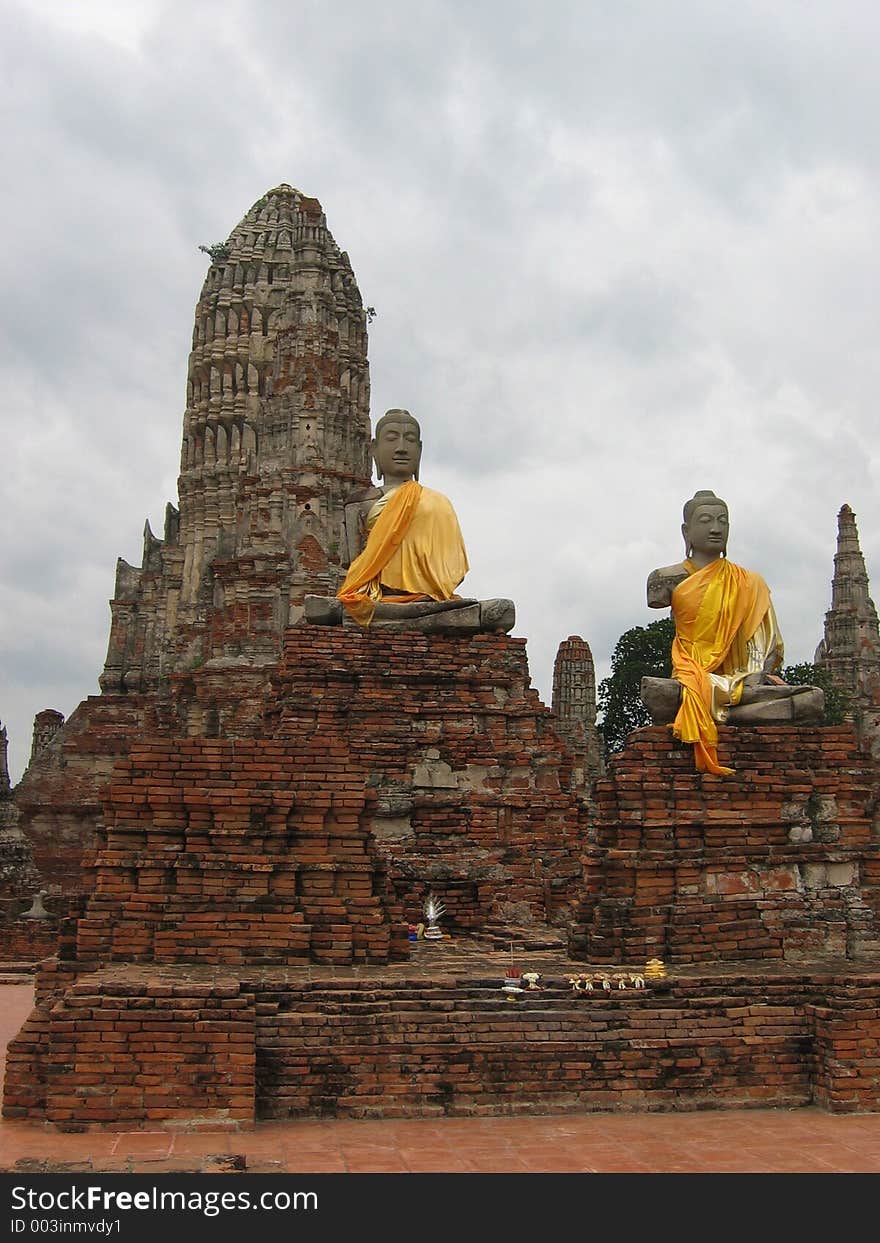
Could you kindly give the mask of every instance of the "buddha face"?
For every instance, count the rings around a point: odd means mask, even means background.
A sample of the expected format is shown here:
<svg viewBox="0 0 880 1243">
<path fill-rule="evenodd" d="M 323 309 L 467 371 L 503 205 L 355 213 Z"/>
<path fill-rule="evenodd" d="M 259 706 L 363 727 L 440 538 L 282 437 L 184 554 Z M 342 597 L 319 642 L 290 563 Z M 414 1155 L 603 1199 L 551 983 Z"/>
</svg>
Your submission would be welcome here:
<svg viewBox="0 0 880 1243">
<path fill-rule="evenodd" d="M 371 447 L 378 474 L 388 485 L 404 482 L 417 476 L 422 447 L 417 423 L 410 418 L 391 419 L 385 416 L 381 423 Z"/>
<path fill-rule="evenodd" d="M 729 520 L 727 508 L 723 503 L 701 503 L 694 507 L 687 522 L 683 524 L 682 530 L 689 556 L 700 564 L 706 564 L 722 555 L 726 551 L 729 531 Z"/>
</svg>

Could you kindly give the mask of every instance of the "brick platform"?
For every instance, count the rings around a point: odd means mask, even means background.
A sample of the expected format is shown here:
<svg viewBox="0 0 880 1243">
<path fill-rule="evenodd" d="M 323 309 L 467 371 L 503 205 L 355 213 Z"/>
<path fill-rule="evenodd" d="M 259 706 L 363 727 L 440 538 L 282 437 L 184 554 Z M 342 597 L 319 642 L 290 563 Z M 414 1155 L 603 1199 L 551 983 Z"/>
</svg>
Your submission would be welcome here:
<svg viewBox="0 0 880 1243">
<path fill-rule="evenodd" d="M 491 635 L 462 639 L 299 626 L 287 631 L 281 664 L 263 670 L 207 667 L 178 679 L 152 741 L 129 742 L 106 790 L 96 848 L 86 856 L 87 896 L 37 980 L 38 1008 L 10 1048 L 4 1109 L 9 1117 L 45 1118 L 66 1129 L 89 1125 L 243 1126 L 260 1117 L 472 1114 L 817 1104 L 832 1111 L 880 1110 L 877 1085 L 880 1009 L 878 845 L 873 771 L 849 731 L 770 727 L 722 734 L 722 752 L 737 773 L 726 781 L 694 773 L 691 753 L 660 727 L 639 731 L 587 795 L 574 779 L 572 758 L 530 685 L 523 641 Z M 566 979 L 589 964 L 639 968 L 654 955 L 667 960 L 668 988 L 574 995 Z M 416 943 L 414 962 L 406 962 L 405 922 L 417 920 L 429 889 L 447 905 L 447 941 Z M 508 957 L 496 949 L 513 944 L 546 984 L 539 993 L 509 996 L 500 990 Z M 180 1078 L 161 1074 L 179 1045 Z"/>
<path fill-rule="evenodd" d="M 794 962 L 829 956 L 856 959 L 878 955 L 880 946 L 880 859 L 874 766 L 858 748 L 851 726 L 811 729 L 781 726 L 721 731 L 721 753 L 736 771 L 732 778 L 695 773 L 691 750 L 673 741 L 666 726 L 639 729 L 591 790 L 595 806 L 593 840 L 584 855 L 585 891 L 571 939 L 572 952 L 598 962 L 658 956 L 675 963 L 774 959 Z"/>
<path fill-rule="evenodd" d="M 819 1106 L 834 1113 L 880 1110 L 880 968 L 859 970 L 844 962 L 815 964 L 809 970 L 741 964 L 724 972 L 693 968 L 674 973 L 660 986 L 588 994 L 572 992 L 567 976 L 584 968 L 542 951 L 517 958 L 518 964 L 541 972 L 540 990 L 510 996 L 501 988 L 509 956 L 474 947 L 420 944 L 411 964 L 351 969 L 297 968 L 230 973 L 195 967 L 113 968 L 80 979 L 61 1000 L 39 1006 L 9 1047 L 4 1117 L 44 1118 L 64 1130 L 100 1125 L 147 1128 L 249 1127 L 257 1118 L 472 1116 L 617 1110 Z"/>
<path fill-rule="evenodd" d="M 286 630 L 281 660 L 258 666 L 222 659 L 172 677 L 163 695 L 106 695 L 85 700 L 21 784 L 22 827 L 54 890 L 53 910 L 63 913 L 62 893 L 74 910 L 83 887 L 81 863 L 97 843 L 111 781 L 118 787 L 126 755 L 152 741 L 176 748 L 178 739 L 279 740 L 300 749 L 315 739 L 341 740 L 370 800 L 366 825 L 388 867 L 390 888 L 410 921 L 420 919 L 423 899 L 432 889 L 446 905 L 448 925 L 463 929 L 532 924 L 565 928 L 580 891 L 584 791 L 576 786 L 575 760 L 555 731 L 552 715 L 531 686 L 524 639 L 481 634 L 470 639 L 301 625 Z M 61 833 L 57 865 L 48 864 Z"/>
<path fill-rule="evenodd" d="M 285 632 L 283 660 L 273 685 L 273 702 L 266 712 L 265 731 L 301 748 L 311 736 L 342 736 L 376 800 L 369 822 L 379 850 L 388 863 L 390 882 L 410 921 L 421 919 L 421 900 L 432 889 L 447 907 L 446 926 L 453 930 L 482 932 L 489 926 L 566 926 L 580 889 L 579 851 L 586 831 L 581 792 L 575 785 L 573 757 L 555 731 L 551 714 L 531 686 L 524 640 L 502 635 L 479 634 L 470 639 L 299 625 Z"/>
<path fill-rule="evenodd" d="M 6 1117 L 39 1116 L 69 1131 L 90 1125 L 134 1123 L 148 1127 L 160 1123 L 191 1128 L 251 1125 L 254 1117 L 254 995 L 243 994 L 236 979 L 201 982 L 179 977 L 176 982 L 134 975 L 125 980 L 84 976 L 56 1004 L 36 1008 L 7 1052 Z"/>
<path fill-rule="evenodd" d="M 384 870 L 366 827 L 367 803 L 363 781 L 340 738 L 325 733 L 298 746 L 268 739 L 238 741 L 191 739 L 138 746 L 117 768 L 106 801 L 106 828 L 100 830 L 98 849 L 86 857 L 88 899 L 76 930 L 75 957 L 86 962 L 288 962 L 298 958 L 319 962 L 384 961 L 407 953 L 406 929 L 392 899 L 383 903 Z"/>
</svg>

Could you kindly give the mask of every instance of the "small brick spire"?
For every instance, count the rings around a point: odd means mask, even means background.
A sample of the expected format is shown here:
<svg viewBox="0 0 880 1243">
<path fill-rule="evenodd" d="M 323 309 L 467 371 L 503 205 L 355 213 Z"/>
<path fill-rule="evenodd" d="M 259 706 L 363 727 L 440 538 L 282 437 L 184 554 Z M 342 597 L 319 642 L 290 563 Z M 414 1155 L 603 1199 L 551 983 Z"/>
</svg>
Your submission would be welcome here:
<svg viewBox="0 0 880 1243">
<path fill-rule="evenodd" d="M 570 636 L 559 645 L 554 665 L 551 707 L 558 732 L 574 753 L 583 760 L 585 772 L 595 776 L 603 771 L 602 751 L 596 726 L 596 686 L 594 660 L 588 643 L 579 636 Z"/>
<path fill-rule="evenodd" d="M 834 683 L 853 697 L 853 707 L 857 709 L 880 678 L 880 630 L 876 608 L 869 593 L 869 581 L 860 545 L 855 515 L 849 504 L 844 504 L 838 514 L 837 552 L 834 558 L 831 607 L 826 614 L 824 636 L 816 651 L 815 663 L 829 672 Z"/>
</svg>

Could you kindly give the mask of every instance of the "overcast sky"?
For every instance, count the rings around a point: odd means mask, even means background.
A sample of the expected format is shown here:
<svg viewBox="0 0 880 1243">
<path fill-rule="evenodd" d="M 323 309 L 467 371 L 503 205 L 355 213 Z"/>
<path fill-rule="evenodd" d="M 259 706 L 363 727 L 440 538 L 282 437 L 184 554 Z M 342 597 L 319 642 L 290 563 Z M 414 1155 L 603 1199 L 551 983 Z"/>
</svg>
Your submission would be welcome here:
<svg viewBox="0 0 880 1243">
<path fill-rule="evenodd" d="M 763 573 L 771 586 L 790 662 L 812 659 L 829 602 L 839 506 L 854 507 L 869 571 L 880 577 L 878 417 L 880 289 L 880 9 L 875 0 L 557 0 L 541 5 L 513 0 L 0 0 L 2 123 L 2 535 L 0 539 L 0 717 L 9 730 L 13 780 L 27 763 L 33 714 L 50 705 L 67 714 L 96 687 L 106 650 L 117 555 L 139 565 L 145 517 L 161 533 L 166 500 L 175 500 L 192 313 L 209 261 L 197 248 L 223 239 L 264 191 L 284 181 L 321 200 L 335 241 L 348 252 L 365 302 L 378 310 L 370 331 L 373 421 L 390 405 L 409 407 L 423 423 L 422 481 L 447 493 L 457 507 L 471 562 L 467 595 L 513 597 L 536 685 L 547 702 L 558 641 L 577 633 L 591 644 L 601 679 L 620 633 L 658 618 L 644 604 L 649 570 L 680 558 L 681 504 L 698 488 L 712 488 L 731 505 L 731 558 Z"/>
</svg>

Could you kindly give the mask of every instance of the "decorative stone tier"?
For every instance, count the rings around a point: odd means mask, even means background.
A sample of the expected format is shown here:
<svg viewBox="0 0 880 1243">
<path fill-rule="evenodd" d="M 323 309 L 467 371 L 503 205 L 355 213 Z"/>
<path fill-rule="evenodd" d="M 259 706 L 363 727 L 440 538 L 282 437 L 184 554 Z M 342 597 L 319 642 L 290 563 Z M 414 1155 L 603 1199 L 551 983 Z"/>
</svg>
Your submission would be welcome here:
<svg viewBox="0 0 880 1243">
<path fill-rule="evenodd" d="M 365 785 L 340 738 L 326 731 L 299 746 L 264 738 L 236 741 L 193 739 L 159 741 L 133 747 L 130 756 L 118 764 L 105 803 L 106 826 L 100 830 L 97 849 L 85 857 L 88 897 L 76 930 L 75 957 L 84 962 L 130 961 L 233 963 L 307 960 L 329 963 L 386 960 L 407 955 L 407 934 L 398 911 L 393 926 L 382 898 L 383 872 L 367 830 Z"/>
<path fill-rule="evenodd" d="M 579 889 L 581 845 L 586 829 L 573 771 L 573 757 L 555 731 L 552 716 L 531 687 L 524 640 L 489 634 L 452 638 L 408 632 L 379 632 L 301 625 L 286 630 L 282 664 L 275 680 L 265 731 L 299 749 L 312 737 L 344 736 L 354 765 L 361 769 L 376 798 L 368 823 L 388 864 L 390 881 L 411 922 L 421 919 L 421 902 L 430 890 L 446 905 L 445 927 L 480 932 L 496 926 L 566 925 Z"/>
<path fill-rule="evenodd" d="M 454 965 L 424 944 L 418 968 L 213 972 L 197 968 L 117 968 L 81 978 L 61 1001 L 38 1008 L 9 1049 L 3 1115 L 45 1119 L 64 1130 L 97 1125 L 159 1127 L 249 1126 L 257 1117 L 483 1115 L 608 1110 L 819 1106 L 833 1112 L 880 1110 L 880 972 L 831 963 L 795 970 L 744 964 L 724 972 L 709 969 L 673 977 L 660 987 L 585 994 L 571 991 L 561 963 L 531 956 L 527 965 L 542 971 L 541 990 L 511 996 L 501 991 L 506 955 Z"/>
<path fill-rule="evenodd" d="M 592 790 L 596 814 L 593 842 L 584 855 L 585 887 L 570 944 L 571 953 L 596 962 L 657 957 L 676 963 L 753 959 L 802 960 L 824 954 L 858 960 L 880 949 L 880 843 L 876 805 L 876 778 L 869 759 L 859 750 L 851 727 L 811 728 L 773 726 L 721 731 L 720 752 L 735 770 L 734 777 L 722 778 L 695 772 L 691 749 L 674 742 L 666 726 L 638 729 Z"/>
</svg>

